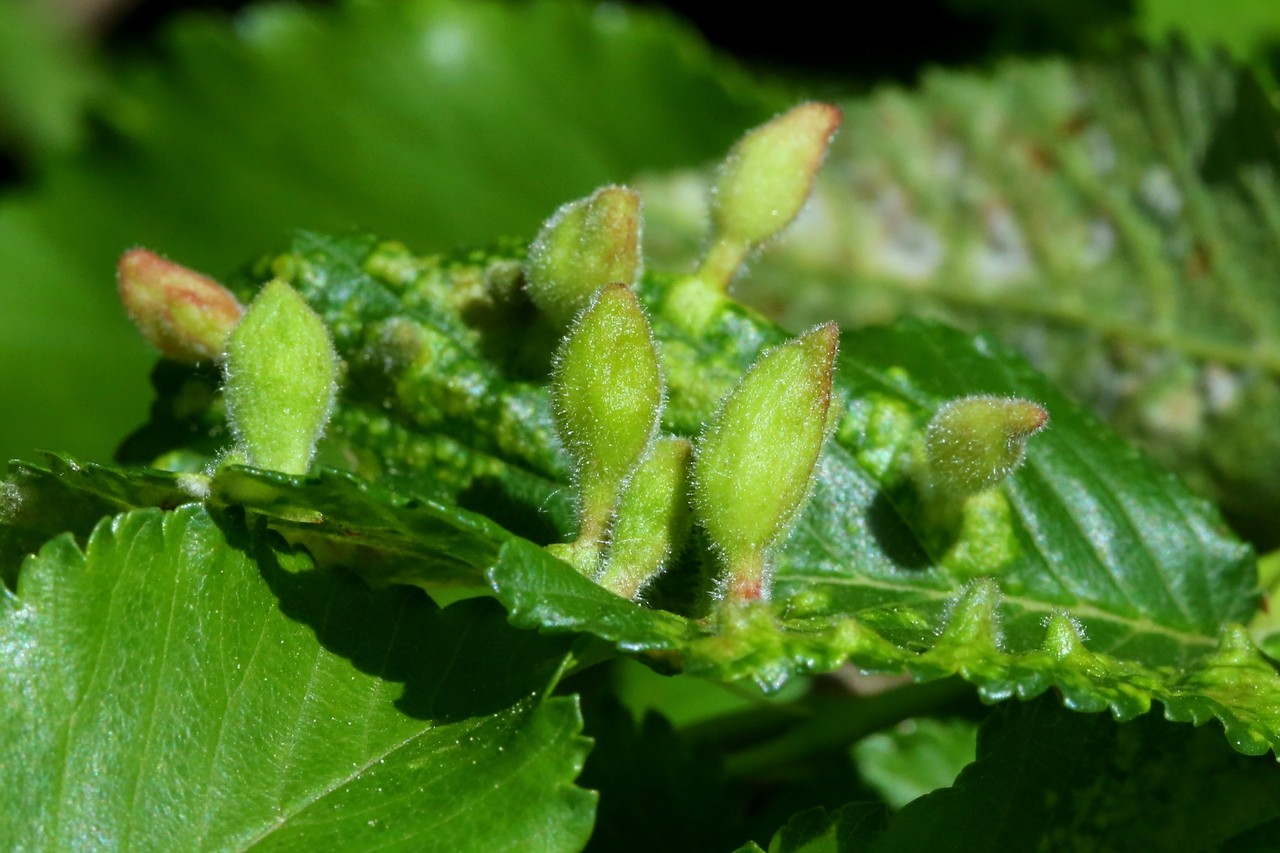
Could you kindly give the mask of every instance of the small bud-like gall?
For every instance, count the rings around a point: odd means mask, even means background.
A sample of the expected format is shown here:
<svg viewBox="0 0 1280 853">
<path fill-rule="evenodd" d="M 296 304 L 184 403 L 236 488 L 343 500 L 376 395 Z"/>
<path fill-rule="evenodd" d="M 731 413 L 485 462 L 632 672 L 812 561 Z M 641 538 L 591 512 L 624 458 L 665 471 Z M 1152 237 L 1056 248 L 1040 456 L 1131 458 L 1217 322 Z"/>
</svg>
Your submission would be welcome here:
<svg viewBox="0 0 1280 853">
<path fill-rule="evenodd" d="M 219 359 L 222 355 L 227 338 L 244 313 L 243 308 L 233 294 L 216 281 L 142 248 L 135 248 L 124 253 L 116 266 L 119 294 L 129 316 L 146 340 L 166 357 L 178 361 L 192 363 Z"/>
<path fill-rule="evenodd" d="M 649 323 L 636 297 L 626 285 L 618 283 L 600 289 L 573 325 L 557 351 L 551 389 L 558 433 L 572 460 L 579 507 L 579 538 L 594 544 L 590 553 L 596 556 L 624 484 L 646 451 L 657 429 L 664 393 L 662 377 Z M 578 569 L 593 575 L 598 568 L 579 552 Z"/>
<path fill-rule="evenodd" d="M 802 104 L 751 131 L 736 143 L 725 160 L 713 189 L 712 204 L 713 236 L 699 274 L 703 280 L 725 289 L 747 254 L 787 226 L 801 211 L 841 118 L 841 111 L 832 104 L 812 102 Z"/>
<path fill-rule="evenodd" d="M 929 479 L 933 486 L 945 494 L 957 497 L 972 495 L 992 487 L 1010 475 L 1023 461 L 1027 439 L 1045 427 L 1049 418 L 1048 412 L 1039 404 L 1019 398 L 982 395 L 955 399 L 944 404 L 933 417 L 926 430 L 926 447 L 929 469 Z"/>
<path fill-rule="evenodd" d="M 227 417 L 236 441 L 236 452 L 250 465 L 296 475 L 307 473 L 317 443 L 327 425 L 336 392 L 338 361 L 328 329 L 319 315 L 287 284 L 277 279 L 263 287 L 228 340 L 225 359 Z"/>
<path fill-rule="evenodd" d="M 669 560 L 678 554 L 687 539 L 691 522 L 688 478 L 692 447 L 688 439 L 668 437 L 656 441 L 628 481 L 619 505 L 609 538 L 609 554 L 599 581 L 601 585 L 624 597 L 634 599 L 665 569 Z"/>
<path fill-rule="evenodd" d="M 833 373 L 838 343 L 838 328 L 830 322 L 762 354 L 730 394 L 699 441 L 694 471 L 695 499 L 702 525 L 727 562 L 727 598 L 740 602 L 769 597 L 769 553 L 784 539 L 807 499 L 815 467 L 826 437 Z"/>
<path fill-rule="evenodd" d="M 599 287 L 616 282 L 633 285 L 639 276 L 641 266 L 640 241 L 641 220 L 639 194 L 630 188 L 606 185 L 587 198 L 563 205 L 546 223 L 530 248 L 526 268 L 526 279 L 531 300 L 559 327 L 567 326 Z"/>
</svg>

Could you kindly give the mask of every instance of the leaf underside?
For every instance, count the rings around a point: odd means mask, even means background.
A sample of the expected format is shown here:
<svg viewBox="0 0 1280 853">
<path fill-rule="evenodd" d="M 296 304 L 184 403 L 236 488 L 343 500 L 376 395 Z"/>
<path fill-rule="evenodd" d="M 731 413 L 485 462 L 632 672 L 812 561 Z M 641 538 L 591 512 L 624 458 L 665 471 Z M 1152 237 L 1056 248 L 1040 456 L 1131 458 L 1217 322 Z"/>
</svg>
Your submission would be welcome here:
<svg viewBox="0 0 1280 853">
<path fill-rule="evenodd" d="M 1018 849 L 1089 850 L 1093 851 L 1241 849 L 1246 830 L 1276 816 L 1280 771 L 1274 762 L 1253 760 L 1226 750 L 1212 733 L 1171 726 L 1149 715 L 1120 727 L 1112 719 L 1068 714 L 1048 700 L 1009 704 L 992 714 L 979 731 L 977 760 L 962 771 L 955 784 L 911 802 L 891 819 L 884 832 L 865 848 L 880 853 L 943 849 L 975 851 Z"/>
<path fill-rule="evenodd" d="M 798 813 L 773 835 L 769 853 L 808 853 L 865 850 L 875 853 L 909 853 L 922 850 L 957 851 L 1051 850 L 1058 851 L 1197 850 L 1264 850 L 1272 848 L 1280 781 L 1280 765 L 1232 753 L 1213 732 L 1172 726 L 1150 715 L 1121 726 L 1106 717 L 1071 714 L 1046 697 L 1029 703 L 1008 703 L 991 714 L 979 729 L 977 756 L 950 785 L 916 798 L 889 816 L 881 803 L 855 802 L 833 810 L 818 808 Z"/>
</svg>

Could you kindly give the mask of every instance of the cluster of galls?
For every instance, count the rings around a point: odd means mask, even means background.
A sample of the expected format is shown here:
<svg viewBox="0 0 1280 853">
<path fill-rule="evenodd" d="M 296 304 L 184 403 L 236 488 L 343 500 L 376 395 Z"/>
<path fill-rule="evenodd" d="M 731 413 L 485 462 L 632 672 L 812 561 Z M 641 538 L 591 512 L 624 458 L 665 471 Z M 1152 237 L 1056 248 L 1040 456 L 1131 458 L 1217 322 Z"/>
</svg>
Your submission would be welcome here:
<svg viewBox="0 0 1280 853">
<path fill-rule="evenodd" d="M 547 224 L 531 248 L 526 277 L 532 300 L 554 321 L 570 324 L 556 356 L 552 390 L 559 435 L 573 462 L 579 513 L 578 538 L 549 550 L 624 598 L 637 598 L 682 548 L 694 522 L 699 523 L 725 563 L 722 587 L 726 601 L 742 603 L 768 598 L 770 560 L 804 503 L 826 433 L 838 334 L 834 323 L 821 326 L 795 340 L 764 352 L 730 393 L 695 444 L 682 437 L 659 434 L 665 385 L 648 318 L 632 291 L 640 270 L 639 196 L 626 188 L 610 187 L 561 209 Z M 714 231 L 703 263 L 691 279 L 722 292 L 748 253 L 787 225 L 800 210 L 840 118 L 836 108 L 823 104 L 805 104 L 745 136 L 728 156 L 712 197 Z"/>
<path fill-rule="evenodd" d="M 696 442 L 660 432 L 665 385 L 649 320 L 632 290 L 640 276 L 640 201 L 634 190 L 607 187 L 556 212 L 531 247 L 525 273 L 530 297 L 552 322 L 568 329 L 557 351 L 551 389 L 559 436 L 572 461 L 578 512 L 577 537 L 547 550 L 621 596 L 634 599 L 672 562 L 698 523 L 723 561 L 721 590 L 727 606 L 737 606 L 769 598 L 771 563 L 806 501 L 828 428 L 839 330 L 830 322 L 762 353 L 725 398 Z M 118 268 L 122 299 L 142 333 L 168 357 L 186 361 L 221 360 L 228 419 L 237 443 L 223 460 L 300 475 L 307 471 L 333 405 L 339 362 L 323 320 L 284 281 L 266 284 L 247 311 L 220 284 L 141 249 L 126 252 Z M 804 203 L 841 116 L 833 106 L 809 102 L 748 133 L 731 151 L 719 174 L 712 197 L 713 232 L 700 268 L 681 283 L 723 293 L 747 256 L 792 221 Z M 958 500 L 996 484 L 1020 463 L 1026 438 L 1044 425 L 1048 415 L 1037 405 L 1021 400 L 982 396 L 959 399 L 942 406 L 926 431 L 927 464 L 921 475 L 921 488 L 942 500 Z"/>
</svg>

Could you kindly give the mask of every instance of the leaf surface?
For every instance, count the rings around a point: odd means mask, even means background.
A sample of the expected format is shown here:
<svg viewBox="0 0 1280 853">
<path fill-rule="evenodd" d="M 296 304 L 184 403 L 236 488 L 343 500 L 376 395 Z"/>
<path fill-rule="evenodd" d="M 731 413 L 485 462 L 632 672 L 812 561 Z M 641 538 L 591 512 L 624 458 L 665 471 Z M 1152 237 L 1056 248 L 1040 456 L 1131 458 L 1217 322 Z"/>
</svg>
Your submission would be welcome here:
<svg viewBox="0 0 1280 853">
<path fill-rule="evenodd" d="M 798 813 L 779 830 L 770 843 L 767 853 L 847 853 L 865 849 L 881 830 L 885 822 L 885 809 L 878 803 L 854 803 L 830 811 L 821 807 Z"/>
<path fill-rule="evenodd" d="M 939 788 L 949 787 L 963 768 L 974 760 L 977 726 L 968 720 L 957 719 L 918 718 L 905 721 L 893 730 L 875 733 L 853 744 L 853 753 L 861 775 L 893 808 L 900 808 L 912 801 Z"/>
<path fill-rule="evenodd" d="M 109 846 L 196 850 L 326 848 L 576 850 L 584 843 L 593 819 L 593 796 L 571 785 L 587 752 L 574 700 L 544 696 L 564 662 L 564 643 L 510 630 L 492 604 L 470 600 L 441 611 L 416 589 L 369 590 L 347 575 L 314 568 L 305 555 L 222 514 L 186 505 L 170 513 L 144 509 L 102 521 L 82 552 L 68 536 L 54 539 L 24 565 L 16 593 L 4 593 L 0 640 L 7 663 L 0 676 L 3 705 L 3 836 L 19 849 L 69 847 L 90 838 Z"/>
</svg>

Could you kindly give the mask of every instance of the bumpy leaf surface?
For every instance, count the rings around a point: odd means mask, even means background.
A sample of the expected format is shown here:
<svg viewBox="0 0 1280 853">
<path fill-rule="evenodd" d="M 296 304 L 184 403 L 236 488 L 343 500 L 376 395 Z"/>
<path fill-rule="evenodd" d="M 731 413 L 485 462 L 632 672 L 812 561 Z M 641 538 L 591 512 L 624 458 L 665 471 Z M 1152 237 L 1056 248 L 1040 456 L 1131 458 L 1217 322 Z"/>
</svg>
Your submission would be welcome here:
<svg viewBox="0 0 1280 853">
<path fill-rule="evenodd" d="M 708 587 L 718 569 L 708 548 L 694 547 L 641 605 L 606 592 L 536 546 L 570 534 L 566 456 L 554 437 L 545 386 L 554 339 L 518 288 L 518 256 L 483 254 L 446 258 L 418 257 L 395 245 L 302 234 L 293 251 L 261 269 L 261 277 L 285 275 L 328 320 L 349 372 L 323 457 L 385 488 L 487 514 L 517 537 L 490 536 L 473 561 L 499 550 L 486 577 L 519 626 L 590 633 L 666 667 L 774 687 L 797 673 L 832 669 L 848 659 L 865 669 L 907 670 L 924 679 L 960 672 L 992 699 L 1059 689 L 1072 707 L 1135 717 L 1158 699 L 1172 718 L 1200 722 L 1216 715 L 1239 750 L 1258 752 L 1280 744 L 1280 678 L 1239 627 L 1257 608 L 1252 554 L 1226 531 L 1213 508 L 1125 444 L 996 342 L 920 321 L 846 334 L 836 372 L 837 423 L 818 470 L 812 500 L 778 560 L 774 604 L 727 619 L 715 613 Z M 761 348 L 784 338 L 782 331 L 728 299 L 705 302 L 697 329 L 689 328 L 687 280 L 650 276 L 642 284 L 670 389 L 663 427 L 692 436 Z M 959 505 L 931 505 L 915 477 L 924 427 L 942 401 L 971 393 L 1015 395 L 1043 402 L 1053 415 L 1050 429 L 1032 441 L 1026 466 L 1005 485 Z M 210 414 L 193 410 L 186 421 L 151 429 L 146 448 L 173 458 Z M 427 559 L 396 576 L 429 586 L 451 580 Z M 375 517 L 384 510 L 349 509 L 346 518 Z M 372 490 L 356 500 L 386 501 Z M 364 538 L 376 551 L 379 533 Z"/>
<path fill-rule="evenodd" d="M 101 522 L 82 551 L 68 536 L 53 539 L 23 565 L 16 593 L 5 591 L 0 606 L 0 768 L 0 835 L 9 849 L 61 849 L 86 844 L 123 849 L 238 850 L 250 849 L 577 850 L 584 844 L 593 820 L 593 796 L 571 784 L 587 753 L 574 700 L 544 696 L 565 662 L 565 643 L 511 630 L 491 602 L 469 601 L 440 610 L 416 589 L 369 590 L 349 575 L 314 568 L 309 558 L 229 515 L 188 504 L 173 511 L 138 510 Z"/>
</svg>

